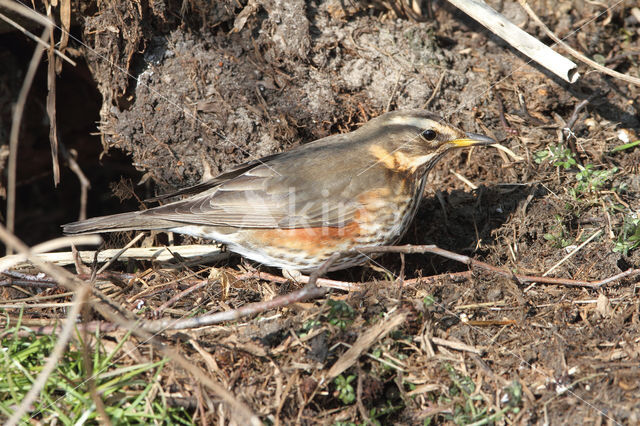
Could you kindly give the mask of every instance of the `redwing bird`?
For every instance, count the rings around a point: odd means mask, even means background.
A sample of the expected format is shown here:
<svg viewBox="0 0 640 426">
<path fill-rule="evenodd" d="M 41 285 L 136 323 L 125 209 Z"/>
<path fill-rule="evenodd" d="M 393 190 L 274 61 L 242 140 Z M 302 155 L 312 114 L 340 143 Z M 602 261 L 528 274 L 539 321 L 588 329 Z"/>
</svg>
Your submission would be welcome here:
<svg viewBox="0 0 640 426">
<path fill-rule="evenodd" d="M 165 196 L 189 195 L 184 199 L 146 210 L 94 218 L 64 225 L 64 232 L 70 234 L 141 230 L 163 230 L 210 239 L 227 245 L 230 250 L 260 263 L 289 270 L 308 271 L 318 267 L 334 253 L 348 251 L 364 246 L 393 244 L 402 237 L 416 213 L 430 169 L 449 151 L 454 148 L 496 143 L 492 138 L 481 135 L 463 132 L 425 110 L 392 111 L 371 120 L 353 132 L 329 136 L 287 151 L 243 164 L 213 179 Z M 365 262 L 366 255 L 352 254 L 339 259 L 329 270 L 341 269 Z"/>
</svg>

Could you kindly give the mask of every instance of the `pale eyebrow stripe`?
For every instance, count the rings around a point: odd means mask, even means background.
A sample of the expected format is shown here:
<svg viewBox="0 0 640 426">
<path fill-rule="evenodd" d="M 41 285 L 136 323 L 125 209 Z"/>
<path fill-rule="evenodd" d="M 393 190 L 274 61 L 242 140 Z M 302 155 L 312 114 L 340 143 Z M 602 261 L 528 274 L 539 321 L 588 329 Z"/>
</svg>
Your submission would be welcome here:
<svg viewBox="0 0 640 426">
<path fill-rule="evenodd" d="M 388 124 L 394 124 L 410 126 L 417 127 L 423 129 L 434 125 L 435 124 L 440 124 L 435 121 L 431 119 L 418 117 L 396 116 L 391 118 L 388 122 Z"/>
<path fill-rule="evenodd" d="M 392 118 L 387 122 L 385 127 L 394 126 L 401 126 L 410 128 L 414 128 L 417 133 L 417 137 L 425 129 L 431 128 L 432 129 L 439 133 L 447 135 L 451 133 L 450 128 L 436 120 L 422 117 L 417 117 L 397 116 Z"/>
</svg>

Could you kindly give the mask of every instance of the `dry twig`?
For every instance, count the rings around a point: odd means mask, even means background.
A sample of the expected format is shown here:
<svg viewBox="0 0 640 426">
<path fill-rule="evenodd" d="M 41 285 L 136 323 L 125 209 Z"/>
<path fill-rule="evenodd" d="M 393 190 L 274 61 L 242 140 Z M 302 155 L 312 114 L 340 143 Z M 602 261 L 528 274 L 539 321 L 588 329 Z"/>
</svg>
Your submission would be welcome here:
<svg viewBox="0 0 640 426">
<path fill-rule="evenodd" d="M 67 150 L 64 145 L 61 144 L 61 151 L 68 164 L 69 169 L 75 173 L 79 180 L 81 189 L 80 198 L 80 209 L 78 217 L 78 220 L 84 220 L 88 217 L 86 213 L 88 198 L 88 191 L 91 187 L 90 182 L 80 167 L 76 160 L 77 154 L 76 150 Z"/>
<path fill-rule="evenodd" d="M 229 253 L 221 251 L 217 246 L 205 245 L 194 245 L 130 248 L 125 252 L 120 254 L 119 259 L 127 260 L 133 259 L 162 262 L 173 260 L 175 258 L 173 254 L 177 254 L 184 258 L 202 263 L 213 262 L 223 260 L 229 258 Z M 78 255 L 83 262 L 90 263 L 95 261 L 102 264 L 117 255 L 123 249 L 108 249 L 97 252 L 95 251 L 79 251 Z M 54 252 L 38 254 L 38 257 L 44 261 L 60 266 L 62 266 L 74 264 L 74 256 L 72 252 Z M 91 245 L 85 241 L 84 243 L 75 243 L 75 245 Z M 17 265 L 22 266 L 19 262 Z"/>
<path fill-rule="evenodd" d="M 7 256 L 0 258 L 0 271 L 4 271 L 18 264 L 22 264 L 27 261 L 33 262 L 33 258 L 38 256 L 34 256 L 40 253 L 56 250 L 64 247 L 68 247 L 72 245 L 97 245 L 102 242 L 102 238 L 98 235 L 78 235 L 80 236 L 66 237 L 61 237 L 41 243 L 31 248 L 28 254 L 19 254 Z"/>
<path fill-rule="evenodd" d="M 146 330 L 153 332 L 161 332 L 167 330 L 175 330 L 195 328 L 208 326 L 228 321 L 234 321 L 247 316 L 251 316 L 272 309 L 276 309 L 296 303 L 321 297 L 327 293 L 328 289 L 316 286 L 315 283 L 311 283 L 312 276 L 310 282 L 301 289 L 282 296 L 276 297 L 270 300 L 248 304 L 236 309 L 193 318 L 179 319 L 165 319 L 145 323 L 140 325 Z"/>
<path fill-rule="evenodd" d="M 559 54 L 529 34 L 525 32 L 494 10 L 483 1 L 479 0 L 450 0 L 448 1 L 472 17 L 512 46 L 528 57 L 566 81 L 572 83 L 576 82 L 580 75 L 576 71 L 576 66 L 573 62 Z"/>
<path fill-rule="evenodd" d="M 510 271 L 502 269 L 478 260 L 442 249 L 434 245 L 407 245 L 403 246 L 388 246 L 366 247 L 357 249 L 357 252 L 364 253 L 417 253 L 421 254 L 426 253 L 431 253 L 472 266 L 480 268 L 517 281 L 521 283 L 526 283 L 537 282 L 547 284 L 591 288 L 596 289 L 614 281 L 631 276 L 640 275 L 640 269 L 629 269 L 614 276 L 598 281 L 593 282 L 567 279 L 515 274 Z"/>
</svg>

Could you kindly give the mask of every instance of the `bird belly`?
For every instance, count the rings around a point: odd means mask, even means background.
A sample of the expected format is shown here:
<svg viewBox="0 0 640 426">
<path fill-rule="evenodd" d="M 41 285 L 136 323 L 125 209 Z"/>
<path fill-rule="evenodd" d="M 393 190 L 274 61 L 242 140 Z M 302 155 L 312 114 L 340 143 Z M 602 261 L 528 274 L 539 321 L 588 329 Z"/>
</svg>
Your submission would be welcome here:
<svg viewBox="0 0 640 426">
<path fill-rule="evenodd" d="M 239 228 L 190 225 L 173 228 L 173 232 L 215 240 L 228 246 L 229 250 L 265 265 L 292 270 L 309 271 L 318 268 L 334 253 L 350 251 L 358 247 L 386 245 L 395 243 L 403 236 L 417 210 L 424 184 L 424 180 L 412 188 L 401 187 L 394 195 L 388 189 L 369 191 L 358 199 L 364 207 L 357 211 L 353 219 L 343 227 L 276 228 Z M 355 253 L 338 259 L 329 270 L 341 269 L 363 263 L 370 257 Z M 410 194 L 402 193 L 409 188 Z"/>
<path fill-rule="evenodd" d="M 326 227 L 283 229 L 235 228 L 220 228 L 189 225 L 170 229 L 174 232 L 214 240 L 227 245 L 229 250 L 247 258 L 269 266 L 293 270 L 307 271 L 318 267 L 334 253 L 347 251 L 353 248 L 355 242 L 360 240 L 358 223 L 352 221 L 343 227 Z M 339 260 L 334 269 L 338 269 L 350 266 Z"/>
</svg>

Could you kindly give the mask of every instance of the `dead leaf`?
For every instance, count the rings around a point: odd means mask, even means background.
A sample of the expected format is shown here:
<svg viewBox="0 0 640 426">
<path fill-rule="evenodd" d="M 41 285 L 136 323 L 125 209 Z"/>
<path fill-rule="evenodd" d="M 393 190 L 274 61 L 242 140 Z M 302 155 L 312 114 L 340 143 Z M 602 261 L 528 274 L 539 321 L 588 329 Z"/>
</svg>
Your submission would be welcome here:
<svg viewBox="0 0 640 426">
<path fill-rule="evenodd" d="M 610 316 L 612 312 L 611 304 L 608 297 L 607 298 L 604 294 L 600 294 L 598 297 L 596 304 L 596 312 L 598 312 L 601 316 L 601 317 L 605 318 Z"/>
</svg>

